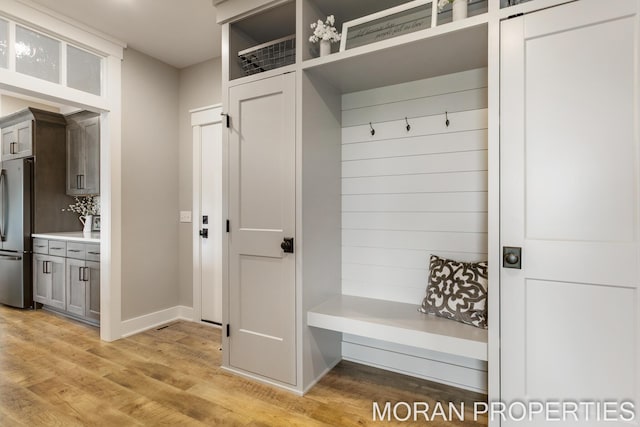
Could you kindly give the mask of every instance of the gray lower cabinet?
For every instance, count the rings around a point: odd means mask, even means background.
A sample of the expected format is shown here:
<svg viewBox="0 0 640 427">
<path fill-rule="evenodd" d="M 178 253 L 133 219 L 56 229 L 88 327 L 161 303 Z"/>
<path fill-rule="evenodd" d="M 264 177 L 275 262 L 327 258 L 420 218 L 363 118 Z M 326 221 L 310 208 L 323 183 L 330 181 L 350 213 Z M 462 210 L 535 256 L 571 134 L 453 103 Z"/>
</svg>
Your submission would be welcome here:
<svg viewBox="0 0 640 427">
<path fill-rule="evenodd" d="M 71 313 L 90 319 L 99 321 L 100 317 L 100 265 L 98 262 L 67 258 L 66 270 L 67 300 L 66 310 Z"/>
<path fill-rule="evenodd" d="M 65 265 L 65 258 L 54 256 L 39 254 L 34 254 L 34 301 L 63 310 L 65 310 L 66 304 Z"/>
<path fill-rule="evenodd" d="M 100 316 L 100 244 L 73 242 L 67 242 L 35 238 L 33 242 L 34 252 L 34 301 L 59 309 L 95 324 L 99 324 Z"/>
</svg>

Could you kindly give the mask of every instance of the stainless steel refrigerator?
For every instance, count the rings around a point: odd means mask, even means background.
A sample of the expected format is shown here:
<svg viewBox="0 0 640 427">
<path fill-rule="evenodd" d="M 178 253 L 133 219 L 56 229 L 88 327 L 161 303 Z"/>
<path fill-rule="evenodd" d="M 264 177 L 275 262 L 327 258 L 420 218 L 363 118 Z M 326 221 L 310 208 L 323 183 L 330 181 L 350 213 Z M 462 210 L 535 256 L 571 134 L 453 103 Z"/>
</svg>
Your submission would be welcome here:
<svg viewBox="0 0 640 427">
<path fill-rule="evenodd" d="M 0 303 L 16 307 L 24 308 L 32 305 L 32 290 L 30 285 L 32 270 L 31 242 L 32 224 L 32 202 L 33 158 L 23 158 L 3 162 L 0 174 Z"/>
</svg>

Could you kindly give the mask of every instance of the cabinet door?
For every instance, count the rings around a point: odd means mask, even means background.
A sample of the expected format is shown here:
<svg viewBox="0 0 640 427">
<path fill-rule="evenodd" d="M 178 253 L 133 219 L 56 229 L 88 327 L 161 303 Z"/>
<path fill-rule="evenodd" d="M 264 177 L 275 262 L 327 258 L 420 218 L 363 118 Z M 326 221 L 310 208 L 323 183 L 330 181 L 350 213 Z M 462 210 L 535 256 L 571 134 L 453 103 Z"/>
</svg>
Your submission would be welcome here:
<svg viewBox="0 0 640 427">
<path fill-rule="evenodd" d="M 33 300 L 42 304 L 48 304 L 50 299 L 50 294 L 51 284 L 50 275 L 47 273 L 49 264 L 47 264 L 48 258 L 46 255 L 39 254 L 35 254 L 33 258 Z"/>
<path fill-rule="evenodd" d="M 85 275 L 86 285 L 85 316 L 88 318 L 100 321 L 100 265 L 98 262 L 86 261 Z"/>
<path fill-rule="evenodd" d="M 84 172 L 85 176 L 84 189 L 85 194 L 100 194 L 100 136 L 99 117 L 83 121 L 84 147 Z"/>
<path fill-rule="evenodd" d="M 67 279 L 67 297 L 66 310 L 71 313 L 81 316 L 85 316 L 86 306 L 86 283 L 84 280 L 85 262 L 81 260 L 71 259 L 67 259 L 66 277 Z"/>
<path fill-rule="evenodd" d="M 99 194 L 100 160 L 100 138 L 99 117 L 95 117 L 76 122 L 71 120 L 67 126 L 67 194 L 72 195 L 90 195 Z"/>
<path fill-rule="evenodd" d="M 291 73 L 234 87 L 229 92 L 232 128 L 229 132 L 229 211 L 231 227 L 229 241 L 229 364 L 235 368 L 294 385 L 296 381 L 295 323 L 295 255 L 284 252 L 281 246 L 285 238 L 295 238 L 295 74 Z"/>
<path fill-rule="evenodd" d="M 2 130 L 2 161 L 31 156 L 33 154 L 32 147 L 33 138 L 32 135 L 32 120 L 27 120 L 27 121 L 14 125 Z"/>
<path fill-rule="evenodd" d="M 85 174 L 84 154 L 83 131 L 81 126 L 74 122 L 70 122 L 67 126 L 67 166 L 67 195 L 82 195 L 84 186 L 83 182 Z"/>
<path fill-rule="evenodd" d="M 51 292 L 48 304 L 54 307 L 64 310 L 66 307 L 66 277 L 65 264 L 66 266 L 65 258 L 55 257 L 49 256 L 48 259 L 50 263 L 49 268 L 49 274 L 51 282 Z"/>
</svg>

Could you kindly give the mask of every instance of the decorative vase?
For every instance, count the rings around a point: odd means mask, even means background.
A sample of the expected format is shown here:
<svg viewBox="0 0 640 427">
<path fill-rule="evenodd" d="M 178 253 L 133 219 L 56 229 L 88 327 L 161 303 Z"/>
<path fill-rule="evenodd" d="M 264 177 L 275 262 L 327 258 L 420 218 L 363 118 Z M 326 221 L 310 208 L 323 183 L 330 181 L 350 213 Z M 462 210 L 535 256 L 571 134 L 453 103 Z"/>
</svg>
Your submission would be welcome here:
<svg viewBox="0 0 640 427">
<path fill-rule="evenodd" d="M 321 40 L 320 43 L 320 56 L 322 57 L 330 54 L 331 52 L 331 42 L 328 40 Z"/>
<path fill-rule="evenodd" d="M 92 227 L 93 217 L 92 215 L 88 215 L 80 217 L 80 219 L 83 224 L 83 233 L 86 234 L 90 234 L 91 232 Z"/>
<path fill-rule="evenodd" d="M 455 21 L 467 18 L 468 0 L 454 0 L 452 6 L 452 17 L 453 21 Z"/>
</svg>

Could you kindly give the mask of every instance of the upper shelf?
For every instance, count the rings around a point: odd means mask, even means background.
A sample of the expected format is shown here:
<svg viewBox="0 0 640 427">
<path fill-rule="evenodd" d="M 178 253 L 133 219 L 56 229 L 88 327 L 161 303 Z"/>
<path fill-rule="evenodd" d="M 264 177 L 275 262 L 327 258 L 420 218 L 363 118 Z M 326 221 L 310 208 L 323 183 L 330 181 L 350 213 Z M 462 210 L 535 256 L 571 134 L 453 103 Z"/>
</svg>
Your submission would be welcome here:
<svg viewBox="0 0 640 427">
<path fill-rule="evenodd" d="M 487 13 L 458 21 L 325 56 L 308 60 L 302 63 L 302 69 L 311 75 L 322 78 L 342 93 L 348 93 L 468 70 L 487 66 L 488 30 Z"/>
</svg>

